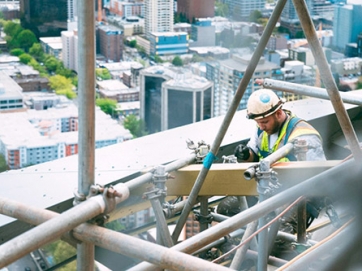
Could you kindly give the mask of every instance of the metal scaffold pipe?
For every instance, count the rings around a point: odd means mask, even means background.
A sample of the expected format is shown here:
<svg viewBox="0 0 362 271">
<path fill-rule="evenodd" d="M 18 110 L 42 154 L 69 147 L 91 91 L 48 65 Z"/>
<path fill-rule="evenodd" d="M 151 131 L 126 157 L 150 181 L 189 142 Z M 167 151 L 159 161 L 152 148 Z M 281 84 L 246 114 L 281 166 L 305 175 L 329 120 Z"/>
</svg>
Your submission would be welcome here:
<svg viewBox="0 0 362 271">
<path fill-rule="evenodd" d="M 94 183 L 95 177 L 95 8 L 95 0 L 77 0 L 78 20 L 78 57 L 77 61 L 78 65 L 78 90 L 79 96 L 78 100 L 79 122 L 78 145 L 79 150 L 78 165 L 78 188 L 76 201 L 82 200 L 89 194 L 90 188 Z M 95 249 L 93 245 L 85 243 L 77 244 L 77 270 L 94 270 L 94 253 Z"/>
<path fill-rule="evenodd" d="M 293 0 L 294 5 L 301 23 L 304 33 L 307 39 L 319 70 L 324 84 L 328 93 L 341 127 L 356 162 L 362 160 L 362 151 L 359 145 L 358 139 L 354 130 L 353 129 L 351 122 L 345 109 L 338 89 L 333 77 L 321 45 L 316 33 L 314 25 L 310 17 L 305 1 Z"/>
<path fill-rule="evenodd" d="M 109 250 L 134 258 L 150 262 L 166 269 L 173 270 L 201 270 L 205 269 L 218 271 L 229 270 L 226 268 L 177 251 L 171 250 L 161 246 L 131 236 L 93 225 L 84 223 L 73 229 L 72 234 L 78 240 L 85 242 L 91 243 Z M 38 224 L 42 223 L 46 224 L 51 221 L 62 220 L 61 215 L 55 212 L 41 209 L 23 204 L 12 200 L 0 198 L 0 212 L 31 224 Z M 2 257 L 0 261 L 0 268 L 5 266 L 10 262 Z M 76 212 L 83 211 L 78 209 Z M 20 258 L 20 255 L 15 255 Z"/>
<path fill-rule="evenodd" d="M 184 158 L 174 161 L 166 165 L 165 166 L 165 171 L 167 172 L 171 172 L 190 164 L 194 162 L 196 158 L 196 153 L 193 153 L 188 156 Z M 152 169 L 151 171 L 144 174 L 125 183 L 125 185 L 130 189 L 128 190 L 133 190 L 141 185 L 151 181 L 153 176 L 153 174 Z"/>
<path fill-rule="evenodd" d="M 60 238 L 62 234 L 71 230 L 75 227 L 101 213 L 105 210 L 105 203 L 101 197 L 94 198 L 90 199 L 85 202 L 78 205 L 56 217 L 24 233 L 1 245 L 0 250 L 0 269 L 46 244 L 56 240 Z M 1 204 L 1 213 L 7 214 L 7 200 L 0 199 Z"/>
<path fill-rule="evenodd" d="M 283 205 L 288 203 L 302 195 L 311 196 L 316 196 L 322 193 L 330 194 L 340 190 L 340 186 L 345 185 L 347 181 L 354 181 L 360 177 L 361 173 L 361 169 L 355 166 L 354 161 L 350 160 L 321 173 L 287 190 L 280 193 L 276 196 L 270 198 L 210 228 L 176 245 L 170 249 L 163 248 L 166 252 L 164 254 L 156 255 L 156 257 L 162 256 L 162 261 L 166 261 L 165 255 L 174 250 L 188 253 L 192 253 L 236 230 Z M 49 219 L 49 213 L 53 214 L 54 218 L 62 218 L 58 221 L 65 223 L 63 214 L 60 215 L 47 210 L 35 211 L 39 209 L 22 204 L 14 206 L 13 201 L 5 199 L 0 202 L 0 213 L 6 215 L 11 216 L 30 223 L 33 220 L 38 223 Z M 82 228 L 73 230 L 79 235 L 73 235 L 82 241 L 91 242 L 100 245 L 97 240 L 102 237 L 94 232 L 92 228 L 83 228 L 88 224 L 82 224 Z M 147 258 L 147 253 L 142 249 L 137 255 L 142 260 L 148 260 L 154 264 L 143 263 L 131 269 L 133 270 L 155 270 L 155 260 Z M 107 242 L 102 243 L 105 248 L 121 253 L 128 256 L 129 250 L 121 238 L 119 247 L 107 247 Z M 1 267 L 5 266 L 3 252 L 3 245 L 0 251 Z M 81 237 L 86 233 L 91 235 L 95 234 L 94 239 L 86 237 Z M 78 210 L 73 212 L 78 216 L 83 213 Z M 47 222 L 40 225 L 46 225 L 46 229 L 50 230 Z M 86 206 L 89 201 L 87 201 L 80 205 Z M 40 247 L 41 243 L 37 243 L 36 248 Z M 334 186 L 331 185 L 331 179 L 333 179 Z M 117 239 L 123 237 L 123 235 L 118 235 Z M 48 221 L 54 223 L 55 219 Z M 133 238 L 126 235 L 125 238 Z M 29 213 L 35 214 L 33 217 Z M 47 215 L 42 216 L 43 212 Z M 141 240 L 137 239 L 138 244 Z M 78 207 L 77 205 L 72 210 Z M 70 224 L 69 228 L 73 227 Z M 55 227 L 58 225 L 51 225 Z M 16 255 L 20 258 L 22 256 Z"/>
<path fill-rule="evenodd" d="M 265 78 L 262 84 L 264 88 L 272 89 L 295 94 L 324 99 L 329 100 L 330 98 L 326 89 L 310 86 L 292 83 L 273 79 Z M 343 102 L 356 105 L 362 105 L 362 96 L 354 93 L 348 92 L 346 93 L 341 91 L 340 95 Z"/>
<path fill-rule="evenodd" d="M 348 161 L 336 166 L 317 175 L 272 197 L 267 199 L 240 213 L 188 239 L 172 247 L 171 249 L 188 253 L 192 253 L 205 246 L 209 243 L 217 240 L 263 216 L 280 207 L 285 204 L 287 204 L 301 196 L 316 196 L 322 194 L 335 193 L 335 189 L 342 185 L 346 185 L 346 181 L 354 180 L 360 177 L 361 169 L 355 166 L 354 160 L 348 160 Z M 143 262 L 128 271 L 143 270 L 156 270 L 155 266 L 149 263 Z M 333 185 L 332 187 L 330 180 L 333 179 Z"/>
<path fill-rule="evenodd" d="M 215 158 L 224 137 L 243 96 L 246 89 L 252 77 L 256 67 L 263 53 L 269 39 L 274 29 L 287 0 L 278 1 L 265 29 L 247 67 L 244 75 L 239 85 L 235 95 L 227 112 L 220 128 L 212 145 L 209 153 L 205 159 L 203 164 L 204 166 L 201 170 L 190 193 L 185 206 L 177 223 L 172 236 L 175 243 L 179 236 L 199 193 L 210 168 Z"/>
<path fill-rule="evenodd" d="M 116 185 L 112 191 L 116 191 L 119 196 L 115 198 L 111 196 L 111 202 L 105 199 L 105 195 L 100 195 L 92 197 L 57 216 L 51 216 L 50 213 L 44 213 L 48 216 L 39 215 L 34 212 L 35 208 L 32 208 L 23 204 L 16 204 L 12 201 L 8 199 L 0 198 L 0 213 L 6 215 L 20 219 L 31 224 L 40 224 L 40 225 L 14 238 L 0 246 L 0 268 L 5 266 L 48 243 L 60 238 L 64 233 L 68 232 L 77 226 L 107 211 L 109 204 L 113 202 L 114 205 L 129 198 L 129 189 L 122 183 Z"/>
</svg>

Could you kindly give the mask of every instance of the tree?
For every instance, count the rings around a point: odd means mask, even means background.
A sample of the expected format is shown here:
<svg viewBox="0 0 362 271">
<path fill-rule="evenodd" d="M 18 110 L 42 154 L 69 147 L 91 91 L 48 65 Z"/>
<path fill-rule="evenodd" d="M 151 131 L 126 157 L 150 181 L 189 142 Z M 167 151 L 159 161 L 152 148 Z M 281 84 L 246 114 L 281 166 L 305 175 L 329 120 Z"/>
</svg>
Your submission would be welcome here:
<svg viewBox="0 0 362 271">
<path fill-rule="evenodd" d="M 109 72 L 106 68 L 96 68 L 96 74 L 97 78 L 99 78 L 103 80 L 108 80 L 112 78 L 110 73 Z"/>
<path fill-rule="evenodd" d="M 225 4 L 220 1 L 216 1 L 215 4 L 215 16 L 227 17 L 229 13 L 229 9 L 227 4 Z"/>
<path fill-rule="evenodd" d="M 20 25 L 19 23 L 16 23 L 12 21 L 6 21 L 6 22 L 3 28 L 4 33 L 8 36 L 12 37 L 16 37 L 23 29 Z"/>
<path fill-rule="evenodd" d="M 196 54 L 193 54 L 192 59 L 191 57 L 191 62 L 199 62 L 203 61 L 203 58 L 200 56 Z"/>
<path fill-rule="evenodd" d="M 117 107 L 117 101 L 112 99 L 104 98 L 98 98 L 100 99 L 96 99 L 96 105 L 99 106 L 102 111 L 111 116 L 112 116 L 115 111 Z"/>
<path fill-rule="evenodd" d="M 8 48 L 20 48 L 20 46 L 17 36 L 23 29 L 20 25 L 21 24 L 10 21 L 6 21 L 4 25 L 3 30 L 6 35 L 5 39 L 7 43 Z"/>
<path fill-rule="evenodd" d="M 12 55 L 15 56 L 19 56 L 25 53 L 23 49 L 17 48 L 13 49 L 10 51 L 11 56 Z"/>
<path fill-rule="evenodd" d="M 3 172 L 7 170 L 8 168 L 7 164 L 6 163 L 5 157 L 1 154 L 0 155 L 0 172 Z"/>
<path fill-rule="evenodd" d="M 27 29 L 26 30 L 22 30 L 16 37 L 17 40 L 21 47 L 27 52 L 29 51 L 33 44 L 37 42 L 37 39 L 34 33 L 31 31 Z"/>
<path fill-rule="evenodd" d="M 72 91 L 73 86 L 70 79 L 67 78 L 61 75 L 54 75 L 49 78 L 49 84 L 52 89 L 57 93 L 59 92 L 66 93 L 69 91 Z"/>
<path fill-rule="evenodd" d="M 145 129 L 145 123 L 136 116 L 132 114 L 130 114 L 125 118 L 123 123 L 124 127 L 130 131 L 134 138 L 141 137 L 147 135 L 147 133 Z"/>
<path fill-rule="evenodd" d="M 61 95 L 65 96 L 69 99 L 73 99 L 77 97 L 77 95 L 73 90 L 65 89 L 63 90 L 57 90 L 56 93 L 57 95 Z"/>
<path fill-rule="evenodd" d="M 105 224 L 105 226 L 107 229 L 111 229 L 111 230 L 119 232 L 125 229 L 126 227 L 117 220 L 115 220 L 110 222 L 109 222 Z"/>
<path fill-rule="evenodd" d="M 129 42 L 129 46 L 132 48 L 136 48 L 137 44 L 137 40 L 134 39 Z"/>
<path fill-rule="evenodd" d="M 295 33 L 295 38 L 298 39 L 306 38 L 305 37 L 304 32 L 302 31 L 297 31 L 296 35 Z"/>
<path fill-rule="evenodd" d="M 172 59 L 172 64 L 175 66 L 183 66 L 183 62 L 181 58 L 179 56 L 175 56 L 173 60 Z"/>
<path fill-rule="evenodd" d="M 57 70 L 60 65 L 60 61 L 54 57 L 51 57 L 47 58 L 44 64 L 46 68 L 49 72 L 55 72 Z"/>
<path fill-rule="evenodd" d="M 38 60 L 42 60 L 42 59 L 44 56 L 44 51 L 40 43 L 34 43 L 30 49 L 29 48 L 29 52 L 34 58 Z"/>
<path fill-rule="evenodd" d="M 249 21 L 252 22 L 259 23 L 259 19 L 263 18 L 262 17 L 262 13 L 258 10 L 255 10 L 251 12 L 249 17 Z"/>
<path fill-rule="evenodd" d="M 56 264 L 60 263 L 66 260 L 75 255 L 76 255 L 76 249 L 65 242 L 60 240 L 57 241 L 45 246 L 43 250 L 44 250 L 47 256 L 52 256 L 53 259 Z M 65 271 L 71 271 L 76 270 L 76 261 L 74 261 L 70 263 L 56 270 Z"/>
<path fill-rule="evenodd" d="M 158 63 L 163 63 L 163 62 L 162 58 L 158 55 L 155 55 L 154 58 L 155 62 Z"/>
<path fill-rule="evenodd" d="M 25 53 L 19 56 L 20 63 L 21 62 L 25 64 L 28 64 L 33 58 L 32 56 L 26 53 Z"/>
<path fill-rule="evenodd" d="M 30 62 L 27 64 L 31 66 L 36 70 L 39 71 L 40 76 L 45 77 L 48 75 L 48 74 L 44 66 L 40 65 L 33 57 Z"/>
</svg>

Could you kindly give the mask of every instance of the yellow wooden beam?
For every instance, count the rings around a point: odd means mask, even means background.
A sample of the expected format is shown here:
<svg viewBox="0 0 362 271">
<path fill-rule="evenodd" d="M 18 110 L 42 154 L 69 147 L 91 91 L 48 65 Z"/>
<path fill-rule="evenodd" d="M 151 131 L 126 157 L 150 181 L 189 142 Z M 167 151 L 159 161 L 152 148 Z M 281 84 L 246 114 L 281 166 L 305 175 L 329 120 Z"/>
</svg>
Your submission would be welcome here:
<svg viewBox="0 0 362 271">
<path fill-rule="evenodd" d="M 227 163 L 225 164 L 213 164 L 210 169 L 207 175 L 199 194 L 201 196 L 242 195 L 246 196 L 257 195 L 255 179 L 249 180 L 244 179 L 244 171 L 256 163 Z M 277 172 L 279 181 L 284 187 L 289 187 L 314 176 L 340 163 L 341 161 L 332 160 L 334 161 L 292 162 L 284 162 L 273 165 L 273 170 Z M 185 196 L 189 195 L 196 179 L 203 166 L 202 164 L 194 164 L 182 168 L 170 174 L 175 177 L 166 182 L 168 196 Z"/>
</svg>

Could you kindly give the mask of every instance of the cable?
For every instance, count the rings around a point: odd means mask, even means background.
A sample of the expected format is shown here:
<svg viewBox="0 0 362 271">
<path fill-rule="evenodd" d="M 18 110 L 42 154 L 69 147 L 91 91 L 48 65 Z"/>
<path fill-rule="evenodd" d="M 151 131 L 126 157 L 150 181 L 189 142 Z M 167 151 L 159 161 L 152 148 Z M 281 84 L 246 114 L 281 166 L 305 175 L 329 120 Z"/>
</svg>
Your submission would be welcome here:
<svg viewBox="0 0 362 271">
<path fill-rule="evenodd" d="M 323 244 L 330 240 L 334 237 L 349 225 L 354 219 L 355 218 L 353 218 L 348 221 L 341 227 L 329 236 L 324 239 L 317 244 L 313 246 L 306 250 L 302 253 L 297 256 L 281 267 L 276 270 L 277 271 L 282 271 L 289 267 L 293 264 L 298 260 L 305 256 L 307 254 L 314 250 Z"/>
<path fill-rule="evenodd" d="M 291 204 L 283 211 L 273 219 L 258 230 L 241 243 L 226 253 L 217 258 L 212 261 L 213 263 L 217 262 L 221 259 L 225 257 L 233 252 L 248 242 L 255 236 L 275 222 L 282 216 L 287 212 L 304 197 L 301 196 Z"/>
</svg>

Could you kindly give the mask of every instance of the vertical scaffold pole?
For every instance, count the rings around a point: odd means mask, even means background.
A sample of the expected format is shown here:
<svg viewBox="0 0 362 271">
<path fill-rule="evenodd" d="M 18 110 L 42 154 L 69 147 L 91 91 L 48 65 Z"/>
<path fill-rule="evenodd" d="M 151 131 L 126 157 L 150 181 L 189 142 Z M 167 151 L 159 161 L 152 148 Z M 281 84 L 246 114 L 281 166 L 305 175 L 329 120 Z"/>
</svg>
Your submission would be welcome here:
<svg viewBox="0 0 362 271">
<path fill-rule="evenodd" d="M 89 194 L 90 188 L 94 183 L 95 173 L 94 174 L 95 158 L 95 1 L 77 0 L 78 18 L 78 88 L 79 126 L 78 145 L 79 149 L 78 168 L 78 195 L 83 199 Z M 77 246 L 77 270 L 94 270 L 94 245 L 92 244 L 83 242 Z"/>
</svg>

